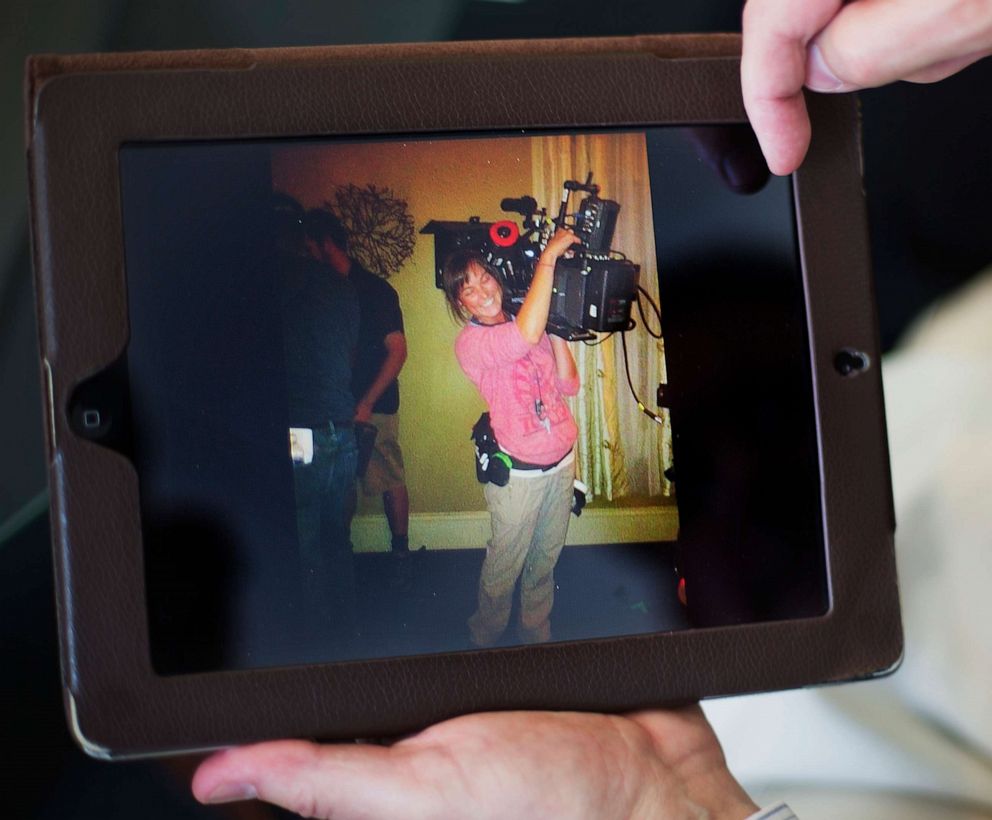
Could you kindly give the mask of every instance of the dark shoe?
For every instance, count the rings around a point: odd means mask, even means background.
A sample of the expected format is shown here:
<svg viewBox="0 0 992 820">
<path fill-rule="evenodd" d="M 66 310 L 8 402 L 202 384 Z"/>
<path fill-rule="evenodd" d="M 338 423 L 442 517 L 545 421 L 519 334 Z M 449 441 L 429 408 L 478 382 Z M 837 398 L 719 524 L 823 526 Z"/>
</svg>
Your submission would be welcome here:
<svg viewBox="0 0 992 820">
<path fill-rule="evenodd" d="M 399 560 L 404 560 L 412 555 L 419 555 L 425 553 L 427 549 L 425 544 L 414 550 L 408 548 L 404 549 L 393 549 L 390 551 L 392 556 Z"/>
</svg>

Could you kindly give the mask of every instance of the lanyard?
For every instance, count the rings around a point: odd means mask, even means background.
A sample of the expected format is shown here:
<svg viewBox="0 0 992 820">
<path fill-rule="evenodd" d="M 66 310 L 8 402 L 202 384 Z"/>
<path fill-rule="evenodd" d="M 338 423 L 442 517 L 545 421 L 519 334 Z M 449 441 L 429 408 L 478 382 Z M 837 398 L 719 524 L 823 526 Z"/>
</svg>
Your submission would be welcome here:
<svg viewBox="0 0 992 820">
<path fill-rule="evenodd" d="M 543 400 L 543 394 L 541 389 L 539 368 L 532 358 L 531 352 L 528 352 L 526 357 L 531 369 L 531 374 L 537 395 L 537 397 L 534 402 L 534 411 L 538 421 L 549 435 L 551 431 L 551 424 Z"/>
</svg>

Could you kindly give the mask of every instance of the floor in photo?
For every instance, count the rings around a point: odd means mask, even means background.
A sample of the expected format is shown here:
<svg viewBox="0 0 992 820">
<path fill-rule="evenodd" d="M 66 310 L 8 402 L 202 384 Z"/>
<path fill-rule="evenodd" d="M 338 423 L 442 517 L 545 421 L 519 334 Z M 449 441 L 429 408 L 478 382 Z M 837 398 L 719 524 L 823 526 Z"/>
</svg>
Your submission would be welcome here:
<svg viewBox="0 0 992 820">
<path fill-rule="evenodd" d="M 387 553 L 356 555 L 356 578 L 359 591 L 359 617 L 369 656 L 384 657 L 471 649 L 466 623 L 476 606 L 477 584 L 484 555 L 482 549 L 414 552 L 402 559 Z M 676 595 L 677 581 L 669 545 L 654 543 L 571 547 L 564 550 L 555 571 L 556 590 L 552 619 L 553 641 L 568 641 L 678 630 L 690 625 Z M 511 646 L 519 643 L 514 632 L 520 596 L 516 596 L 509 626 L 499 646 Z"/>
</svg>

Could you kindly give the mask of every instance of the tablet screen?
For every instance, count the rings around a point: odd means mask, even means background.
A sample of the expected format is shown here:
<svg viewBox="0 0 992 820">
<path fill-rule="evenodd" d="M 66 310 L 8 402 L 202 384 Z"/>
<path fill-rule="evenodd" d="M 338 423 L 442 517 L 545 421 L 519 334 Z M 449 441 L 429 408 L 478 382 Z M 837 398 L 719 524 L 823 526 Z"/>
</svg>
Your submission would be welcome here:
<svg viewBox="0 0 992 820">
<path fill-rule="evenodd" d="M 608 638 L 821 615 L 828 605 L 810 355 L 791 180 L 768 176 L 745 125 L 598 131 L 125 145 L 120 156 L 130 336 L 126 358 L 132 432 L 126 453 L 138 470 L 152 660 L 160 674 L 384 658 Z M 544 249 L 562 225 L 580 238 L 553 266 L 547 335 L 532 343 L 520 328 L 538 300 L 527 301 Z"/>
</svg>

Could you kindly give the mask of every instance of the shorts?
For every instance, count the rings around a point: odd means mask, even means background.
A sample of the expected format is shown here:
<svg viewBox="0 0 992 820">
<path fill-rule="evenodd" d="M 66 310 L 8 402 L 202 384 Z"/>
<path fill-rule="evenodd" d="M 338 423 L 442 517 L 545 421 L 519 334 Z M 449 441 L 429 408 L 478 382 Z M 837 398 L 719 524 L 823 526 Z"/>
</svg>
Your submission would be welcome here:
<svg viewBox="0 0 992 820">
<path fill-rule="evenodd" d="M 365 495 L 378 495 L 406 484 L 402 453 L 398 439 L 398 414 L 381 414 L 373 413 L 369 421 L 378 429 L 372 454 L 364 475 L 361 479 L 362 488 Z"/>
</svg>

